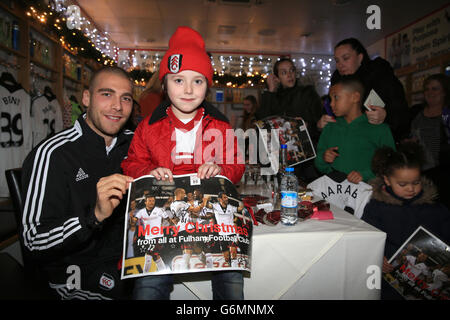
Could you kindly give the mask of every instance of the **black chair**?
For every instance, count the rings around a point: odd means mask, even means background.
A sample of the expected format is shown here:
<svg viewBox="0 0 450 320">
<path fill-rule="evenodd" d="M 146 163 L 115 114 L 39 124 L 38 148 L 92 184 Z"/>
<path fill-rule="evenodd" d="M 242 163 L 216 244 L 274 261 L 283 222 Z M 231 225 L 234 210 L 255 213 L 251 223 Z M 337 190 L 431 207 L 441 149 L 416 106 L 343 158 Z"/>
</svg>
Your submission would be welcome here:
<svg viewBox="0 0 450 320">
<path fill-rule="evenodd" d="M 15 169 L 10 169 L 5 171 L 5 174 L 9 191 L 10 191 L 10 197 L 12 204 L 16 226 L 15 233 L 18 234 L 19 232 L 21 222 L 22 200 L 22 196 L 20 191 L 21 189 L 21 171 L 20 167 Z"/>
<path fill-rule="evenodd" d="M 18 226 L 21 222 L 21 213 L 23 205 L 21 190 L 21 186 L 22 168 L 17 168 L 15 169 L 10 169 L 5 171 L 5 174 L 9 191 L 10 191 L 10 197 L 12 201 L 15 215 Z"/>
<path fill-rule="evenodd" d="M 10 198 L 12 202 L 17 228 L 17 234 L 20 235 L 20 227 L 22 223 L 21 218 L 23 206 L 22 195 L 21 190 L 21 186 L 22 168 L 16 168 L 14 169 L 9 169 L 5 171 L 6 180 L 10 194 Z M 24 262 L 24 267 L 31 265 L 31 264 L 25 250 L 22 239 L 19 235 L 19 240 L 22 254 Z"/>
<path fill-rule="evenodd" d="M 27 253 L 27 249 L 24 246 L 23 240 L 20 233 L 22 223 L 21 219 L 23 206 L 23 202 L 21 190 L 21 184 L 22 168 L 10 169 L 5 171 L 6 178 L 11 200 L 13 205 L 17 226 L 17 231 L 20 244 L 23 261 L 23 266 L 7 253 L 0 254 L 0 268 L 4 270 L 0 274 L 0 299 L 55 299 L 56 297 L 53 291 L 48 286 L 38 269 Z"/>
</svg>

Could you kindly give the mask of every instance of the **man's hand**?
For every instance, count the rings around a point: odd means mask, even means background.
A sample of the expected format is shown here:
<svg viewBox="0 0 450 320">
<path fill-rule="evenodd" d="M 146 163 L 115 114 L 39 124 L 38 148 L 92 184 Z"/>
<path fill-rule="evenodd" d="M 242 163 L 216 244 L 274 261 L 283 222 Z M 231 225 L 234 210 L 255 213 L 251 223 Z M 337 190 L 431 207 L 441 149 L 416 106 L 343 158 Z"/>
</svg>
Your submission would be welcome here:
<svg viewBox="0 0 450 320">
<path fill-rule="evenodd" d="M 338 149 L 338 147 L 331 147 L 324 152 L 323 157 L 324 161 L 328 163 L 333 163 L 335 159 L 335 158 L 339 156 Z"/>
<path fill-rule="evenodd" d="M 171 182 L 173 182 L 173 175 L 170 169 L 161 167 L 158 167 L 150 172 L 150 175 L 153 175 L 158 181 L 160 180 L 164 180 L 162 181 L 168 180 Z"/>
<path fill-rule="evenodd" d="M 216 164 L 212 163 L 205 163 L 200 166 L 198 170 L 197 175 L 200 179 L 208 179 L 217 175 L 222 171 L 221 167 Z"/>
<path fill-rule="evenodd" d="M 167 200 L 165 204 L 164 203 L 164 208 L 170 208 L 170 206 L 173 201 L 173 197 L 171 195 Z"/>
<path fill-rule="evenodd" d="M 113 211 L 119 204 L 127 190 L 128 186 L 134 179 L 131 177 L 120 174 L 114 174 L 109 176 L 101 178 L 98 182 L 96 187 L 97 189 L 97 199 L 95 209 L 95 213 L 96 219 L 100 222 L 107 218 L 111 215 Z"/>
</svg>

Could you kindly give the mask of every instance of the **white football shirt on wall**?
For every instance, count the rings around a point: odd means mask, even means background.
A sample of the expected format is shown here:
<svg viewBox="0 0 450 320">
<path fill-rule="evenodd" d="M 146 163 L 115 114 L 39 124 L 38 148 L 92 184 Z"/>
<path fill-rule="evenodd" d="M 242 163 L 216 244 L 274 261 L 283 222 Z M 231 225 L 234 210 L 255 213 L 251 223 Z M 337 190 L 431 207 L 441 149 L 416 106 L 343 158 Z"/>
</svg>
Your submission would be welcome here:
<svg viewBox="0 0 450 320">
<path fill-rule="evenodd" d="M 53 135 L 63 129 L 63 117 L 61 108 L 56 98 L 50 101 L 46 96 L 42 95 L 37 97 L 33 99 L 31 108 L 33 139 L 33 147 L 40 143 L 40 142 L 48 137 Z"/>
<path fill-rule="evenodd" d="M 0 160 L 0 197 L 9 197 L 9 193 L 4 172 L 8 169 L 16 168 L 20 168 L 27 154 L 31 151 L 32 143 L 32 138 L 30 112 L 30 96 L 21 86 L 14 88 L 12 92 L 6 87 L 0 85 Z"/>
</svg>

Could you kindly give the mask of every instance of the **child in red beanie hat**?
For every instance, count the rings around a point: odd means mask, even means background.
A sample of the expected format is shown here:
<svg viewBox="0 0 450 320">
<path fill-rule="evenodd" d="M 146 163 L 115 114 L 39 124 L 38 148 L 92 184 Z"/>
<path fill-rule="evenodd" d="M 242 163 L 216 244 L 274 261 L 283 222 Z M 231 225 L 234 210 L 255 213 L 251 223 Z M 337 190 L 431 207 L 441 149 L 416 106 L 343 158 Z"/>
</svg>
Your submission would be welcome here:
<svg viewBox="0 0 450 320">
<path fill-rule="evenodd" d="M 201 179 L 211 177 L 219 174 L 227 177 L 234 183 L 239 182 L 245 169 L 244 161 L 237 147 L 237 143 L 227 145 L 226 131 L 232 129 L 227 118 L 213 106 L 205 101 L 208 87 L 212 85 L 213 69 L 202 38 L 198 32 L 188 27 L 178 27 L 169 42 L 169 48 L 162 59 L 159 76 L 169 99 L 160 104 L 150 117 L 143 119 L 137 128 L 129 150 L 128 157 L 122 164 L 123 171 L 135 178 L 145 175 L 152 174 L 158 179 L 172 179 L 173 174 L 182 174 L 197 173 Z M 205 142 L 203 137 L 208 129 L 218 129 L 222 134 L 222 150 L 212 155 L 203 154 L 203 150 L 212 143 L 218 144 L 216 140 L 209 138 Z M 229 155 L 233 156 L 234 161 L 230 164 Z"/>
<path fill-rule="evenodd" d="M 199 33 L 191 28 L 182 26 L 177 28 L 177 29 L 169 41 L 169 48 L 162 60 L 159 73 L 159 79 L 162 80 L 167 73 L 175 74 L 185 70 L 192 70 L 201 73 L 208 81 L 209 86 L 212 86 L 213 69 L 212 67 L 210 58 L 205 49 L 205 45 L 203 39 Z"/>
<path fill-rule="evenodd" d="M 135 178 L 145 175 L 152 175 L 159 180 L 173 180 L 173 175 L 197 173 L 199 178 L 205 179 L 221 174 L 236 184 L 240 181 L 245 169 L 244 159 L 238 147 L 237 140 L 227 118 L 213 106 L 205 101 L 208 89 L 212 84 L 213 69 L 202 37 L 198 32 L 188 27 L 178 27 L 169 42 L 169 48 L 162 59 L 159 76 L 169 101 L 162 102 L 154 112 L 139 123 L 130 146 L 127 159 L 122 162 L 124 173 Z M 153 275 L 139 278 L 135 281 L 134 299 L 169 299 L 173 281 L 172 275 Z M 212 272 L 213 299 L 243 299 L 243 280 L 242 273 L 237 271 L 227 271 L 225 272 Z M 186 244 L 182 255 L 188 268 L 192 250 Z M 228 142 L 230 136 L 235 138 L 233 143 Z"/>
</svg>

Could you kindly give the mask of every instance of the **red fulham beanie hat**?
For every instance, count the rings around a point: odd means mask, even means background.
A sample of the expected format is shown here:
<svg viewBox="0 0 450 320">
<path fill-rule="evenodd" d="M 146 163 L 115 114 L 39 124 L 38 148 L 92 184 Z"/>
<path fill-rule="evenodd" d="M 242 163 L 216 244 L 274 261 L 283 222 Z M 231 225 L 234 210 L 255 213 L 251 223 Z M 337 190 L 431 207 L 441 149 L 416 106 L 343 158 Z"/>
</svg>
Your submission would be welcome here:
<svg viewBox="0 0 450 320">
<path fill-rule="evenodd" d="M 186 70 L 190 70 L 198 72 L 205 76 L 210 86 L 212 86 L 213 70 L 211 63 L 211 60 L 205 49 L 205 43 L 200 33 L 186 26 L 180 26 L 171 37 L 169 41 L 169 48 L 166 52 L 160 64 L 159 78 L 162 82 L 163 77 L 168 73 L 176 74 L 177 73 Z"/>
</svg>

